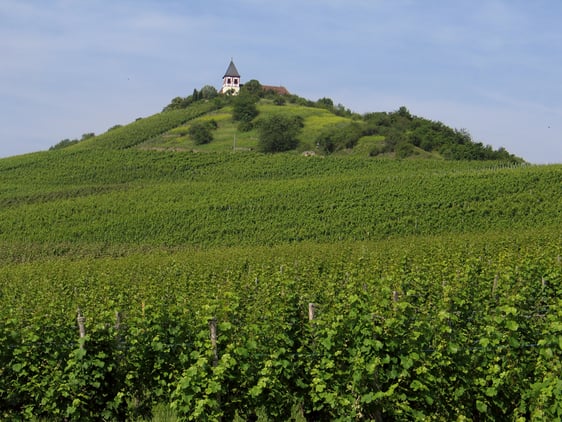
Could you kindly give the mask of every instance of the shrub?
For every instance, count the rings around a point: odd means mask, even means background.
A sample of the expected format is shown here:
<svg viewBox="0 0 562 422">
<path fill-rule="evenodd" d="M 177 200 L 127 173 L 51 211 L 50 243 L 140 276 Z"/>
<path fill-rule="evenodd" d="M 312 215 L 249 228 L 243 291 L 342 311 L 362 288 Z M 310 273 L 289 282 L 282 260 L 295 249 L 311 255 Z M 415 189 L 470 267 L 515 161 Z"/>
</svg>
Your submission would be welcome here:
<svg viewBox="0 0 562 422">
<path fill-rule="evenodd" d="M 253 79 L 243 84 L 242 88 L 241 86 L 240 95 L 244 96 L 245 95 L 249 95 L 254 97 L 258 97 L 263 96 L 263 88 L 261 84 L 258 80 Z"/>
<path fill-rule="evenodd" d="M 297 137 L 304 125 L 302 116 L 287 116 L 279 114 L 274 114 L 258 121 L 257 126 L 259 133 L 259 149 L 263 152 L 271 153 L 291 150 L 298 146 L 298 141 Z"/>
<path fill-rule="evenodd" d="M 63 149 L 64 148 L 77 143 L 80 141 L 76 139 L 72 140 L 71 140 L 67 138 L 62 140 L 56 144 L 50 147 L 49 150 Z"/>
<path fill-rule="evenodd" d="M 235 121 L 247 122 L 251 122 L 259 113 L 256 104 L 258 98 L 248 94 L 240 94 L 235 100 L 233 106 L 233 111 L 232 116 Z"/>
<path fill-rule="evenodd" d="M 361 137 L 362 135 L 362 130 L 360 125 L 356 123 L 350 123 L 348 124 L 340 124 L 331 126 L 323 130 L 317 138 L 316 141 L 318 146 L 326 153 L 332 153 L 339 150 L 347 148 L 353 148 Z"/>
<path fill-rule="evenodd" d="M 252 122 L 250 120 L 249 122 L 245 121 L 240 121 L 237 127 L 238 131 L 243 132 L 248 132 L 252 130 L 254 126 Z"/>
<path fill-rule="evenodd" d="M 200 98 L 203 99 L 208 100 L 213 99 L 218 96 L 218 92 L 217 92 L 216 88 L 210 85 L 206 85 L 201 88 L 201 89 L 199 93 Z"/>
<path fill-rule="evenodd" d="M 217 128 L 217 123 L 213 120 L 203 122 L 194 122 L 189 128 L 187 132 L 193 140 L 196 145 L 200 145 L 210 143 L 213 139 L 212 130 Z"/>
<path fill-rule="evenodd" d="M 325 97 L 318 99 L 315 104 L 316 106 L 320 108 L 324 108 L 328 110 L 332 110 L 334 108 L 334 104 L 332 99 Z"/>
<path fill-rule="evenodd" d="M 173 98 L 170 103 L 165 107 L 164 107 L 163 111 L 166 111 L 182 109 L 189 107 L 193 102 L 194 101 L 193 96 L 183 97 L 183 98 L 178 96 L 178 97 Z"/>
<path fill-rule="evenodd" d="M 395 153 L 397 158 L 405 158 L 412 155 L 414 151 L 414 146 L 408 142 L 402 141 L 397 144 L 395 148 Z"/>
</svg>

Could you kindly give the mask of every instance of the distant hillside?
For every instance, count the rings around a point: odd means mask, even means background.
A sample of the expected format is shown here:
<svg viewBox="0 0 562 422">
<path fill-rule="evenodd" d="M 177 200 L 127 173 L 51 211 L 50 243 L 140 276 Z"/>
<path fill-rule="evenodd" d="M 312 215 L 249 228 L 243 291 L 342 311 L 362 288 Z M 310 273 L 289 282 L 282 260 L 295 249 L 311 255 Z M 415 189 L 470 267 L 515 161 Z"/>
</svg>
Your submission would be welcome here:
<svg viewBox="0 0 562 422">
<path fill-rule="evenodd" d="M 438 122 L 412 115 L 405 106 L 391 112 L 375 112 L 359 115 L 327 98 L 312 101 L 295 95 L 280 95 L 273 91 L 263 89 L 260 83 L 254 80 L 244 84 L 239 96 L 219 95 L 214 87 L 206 86 L 187 97 L 176 97 L 159 113 L 122 126 L 117 125 L 101 135 L 85 134 L 81 140 L 64 140 L 51 148 L 99 148 L 120 149 L 129 148 L 187 150 L 204 152 L 238 150 L 255 150 L 272 151 L 262 146 L 274 133 L 280 138 L 277 142 L 291 142 L 281 150 L 308 151 L 312 153 L 324 155 L 339 153 L 402 158 L 417 157 L 453 160 L 497 160 L 516 163 L 524 161 L 502 148 L 495 150 L 490 146 L 474 141 L 466 129 L 457 130 Z M 293 139 L 283 139 L 283 134 L 287 132 L 287 125 L 295 125 Z M 267 122 L 270 128 L 269 133 L 263 129 Z"/>
</svg>

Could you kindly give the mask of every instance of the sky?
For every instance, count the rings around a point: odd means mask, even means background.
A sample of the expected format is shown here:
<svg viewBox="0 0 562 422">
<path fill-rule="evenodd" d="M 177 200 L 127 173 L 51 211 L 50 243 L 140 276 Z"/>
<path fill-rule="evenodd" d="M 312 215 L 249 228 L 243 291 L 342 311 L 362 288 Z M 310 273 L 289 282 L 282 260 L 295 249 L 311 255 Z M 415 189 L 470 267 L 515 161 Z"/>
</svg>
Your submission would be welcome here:
<svg viewBox="0 0 562 422">
<path fill-rule="evenodd" d="M 64 139 L 78 139 L 85 133 L 101 134 L 116 124 L 125 124 L 161 111 L 174 97 L 191 95 L 193 89 L 212 84 L 218 89 L 232 57 L 243 82 L 255 78 L 263 84 L 284 86 L 292 93 L 313 100 L 326 97 L 356 112 L 393 111 L 404 105 L 412 114 L 469 131 L 474 141 L 506 150 L 535 164 L 562 163 L 562 3 L 558 0 L 289 0 L 0 0 L 0 158 L 44 150 Z"/>
</svg>

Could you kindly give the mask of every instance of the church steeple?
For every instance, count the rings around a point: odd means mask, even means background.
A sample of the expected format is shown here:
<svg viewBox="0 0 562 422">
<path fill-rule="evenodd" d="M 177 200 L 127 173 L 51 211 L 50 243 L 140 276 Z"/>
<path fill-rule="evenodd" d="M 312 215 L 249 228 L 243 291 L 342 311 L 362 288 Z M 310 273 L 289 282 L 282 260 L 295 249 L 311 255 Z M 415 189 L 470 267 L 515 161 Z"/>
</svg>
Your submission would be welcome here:
<svg viewBox="0 0 562 422">
<path fill-rule="evenodd" d="M 230 92 L 234 95 L 238 95 L 240 88 L 240 75 L 236 67 L 231 59 L 230 63 L 223 77 L 223 82 L 221 90 L 223 94 Z"/>
</svg>

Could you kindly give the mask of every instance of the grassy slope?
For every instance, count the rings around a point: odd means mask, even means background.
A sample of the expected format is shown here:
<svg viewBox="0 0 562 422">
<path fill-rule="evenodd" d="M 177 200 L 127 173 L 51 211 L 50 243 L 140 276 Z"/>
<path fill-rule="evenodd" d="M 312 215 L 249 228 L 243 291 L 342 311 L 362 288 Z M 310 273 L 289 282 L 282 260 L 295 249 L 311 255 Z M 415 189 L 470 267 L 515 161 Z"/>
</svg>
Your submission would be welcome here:
<svg viewBox="0 0 562 422">
<path fill-rule="evenodd" d="M 258 134 L 255 129 L 248 132 L 239 132 L 238 123 L 232 120 L 233 106 L 217 97 L 215 100 L 197 102 L 184 109 L 173 110 L 138 119 L 132 123 L 112 129 L 107 132 L 70 146 L 69 150 L 98 149 L 123 149 L 135 147 L 144 149 L 204 152 L 225 152 L 235 150 L 256 150 L 258 146 Z M 353 116 L 343 117 L 335 114 L 327 109 L 290 103 L 276 105 L 271 99 L 261 99 L 257 104 L 259 115 L 257 119 L 274 114 L 303 117 L 304 127 L 299 136 L 299 144 L 297 152 L 312 151 L 323 154 L 316 144 L 317 137 L 325 128 L 336 124 L 353 122 Z M 188 134 L 188 130 L 193 123 L 208 121 L 212 119 L 217 123 L 217 128 L 213 132 L 213 141 L 205 145 L 196 145 Z M 385 139 L 385 135 L 363 136 L 353 149 L 340 151 L 336 154 L 347 154 L 367 156 L 374 150 L 380 150 Z M 413 145 L 412 157 L 423 158 L 442 159 L 437 151 L 429 152 Z M 394 152 L 383 155 L 394 156 Z"/>
<path fill-rule="evenodd" d="M 248 132 L 240 132 L 236 129 L 239 123 L 232 121 L 232 106 L 226 106 L 212 111 L 164 132 L 157 136 L 151 137 L 139 145 L 144 148 L 193 150 L 203 152 L 231 151 L 235 145 L 237 149 L 246 150 L 257 148 L 257 133 L 255 129 Z M 290 104 L 278 106 L 267 100 L 261 100 L 258 106 L 260 116 L 267 116 L 273 113 L 287 115 L 298 115 L 303 117 L 305 126 L 300 136 L 301 145 L 299 150 L 314 149 L 314 140 L 323 128 L 334 123 L 349 122 L 349 118 L 339 117 L 324 109 Z M 218 128 L 213 133 L 213 141 L 206 145 L 195 145 L 187 134 L 190 124 L 201 121 L 207 121 L 213 119 L 217 122 Z"/>
</svg>

